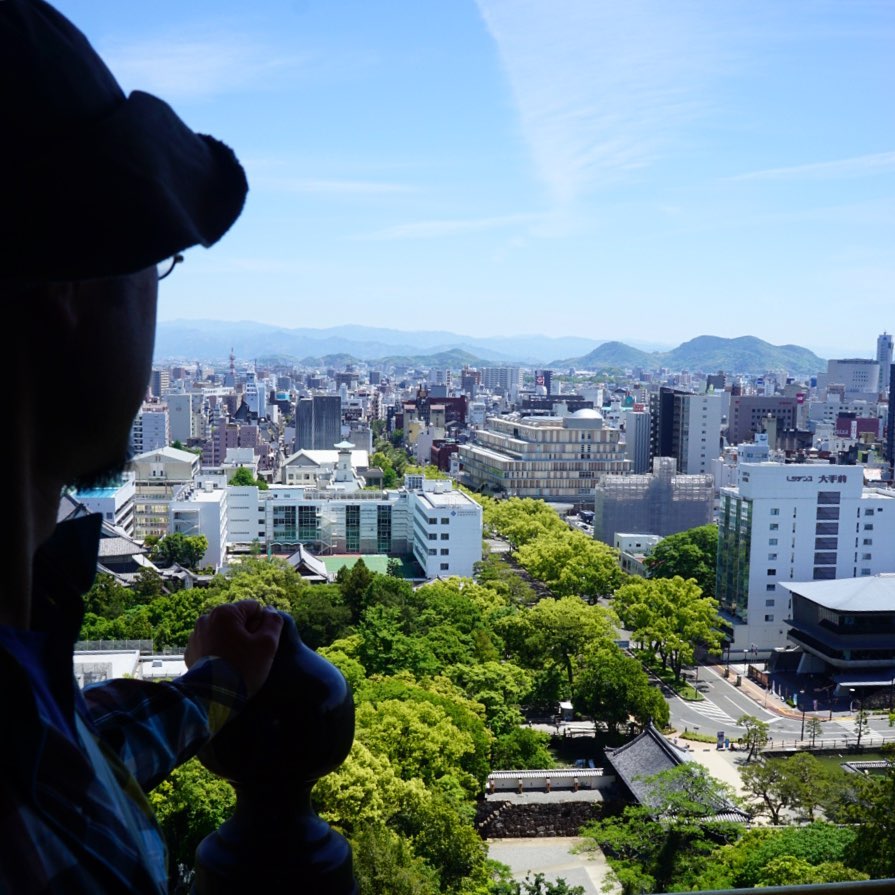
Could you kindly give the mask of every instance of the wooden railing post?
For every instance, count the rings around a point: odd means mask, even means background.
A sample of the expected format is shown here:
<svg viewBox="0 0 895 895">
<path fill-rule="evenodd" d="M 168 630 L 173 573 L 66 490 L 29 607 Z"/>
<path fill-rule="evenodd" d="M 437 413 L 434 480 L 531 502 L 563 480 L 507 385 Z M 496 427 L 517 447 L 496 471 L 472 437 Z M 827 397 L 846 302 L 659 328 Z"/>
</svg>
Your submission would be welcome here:
<svg viewBox="0 0 895 895">
<path fill-rule="evenodd" d="M 315 813 L 311 803 L 311 789 L 318 779 L 340 766 L 350 751 L 354 735 L 354 705 L 349 686 L 338 669 L 302 643 L 293 619 L 284 612 L 284 625 L 270 679 L 238 718 L 226 726 L 198 756 L 207 769 L 232 782 L 238 798 L 233 816 L 200 843 L 196 853 L 195 895 L 276 895 L 280 893 L 326 893 L 330 895 L 356 895 L 350 845 Z"/>
</svg>

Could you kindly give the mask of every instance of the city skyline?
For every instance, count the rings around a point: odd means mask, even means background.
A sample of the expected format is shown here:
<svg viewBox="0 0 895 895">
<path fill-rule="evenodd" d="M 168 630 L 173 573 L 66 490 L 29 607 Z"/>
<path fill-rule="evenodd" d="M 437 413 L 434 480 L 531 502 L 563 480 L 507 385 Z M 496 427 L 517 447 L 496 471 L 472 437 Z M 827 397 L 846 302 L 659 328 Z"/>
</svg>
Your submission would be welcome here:
<svg viewBox="0 0 895 895">
<path fill-rule="evenodd" d="M 895 30 L 895 7 L 885 3 L 681 3 L 636 2 L 620 7 L 590 3 L 493 0 L 452 4 L 396 2 L 380 9 L 353 2 L 184 3 L 161 0 L 150 8 L 97 0 L 65 0 L 57 6 L 84 30 L 127 90 L 143 89 L 167 99 L 192 127 L 225 139 L 245 163 L 251 187 L 246 210 L 231 232 L 210 253 L 195 248 L 160 289 L 159 319 L 252 320 L 287 327 L 328 327 L 346 323 L 499 335 L 539 334 L 674 345 L 706 333 L 730 338 L 749 333 L 776 345 L 795 342 L 823 356 L 873 356 L 867 337 L 889 329 L 895 282 L 895 122 L 885 114 L 894 80 L 888 53 Z"/>
</svg>

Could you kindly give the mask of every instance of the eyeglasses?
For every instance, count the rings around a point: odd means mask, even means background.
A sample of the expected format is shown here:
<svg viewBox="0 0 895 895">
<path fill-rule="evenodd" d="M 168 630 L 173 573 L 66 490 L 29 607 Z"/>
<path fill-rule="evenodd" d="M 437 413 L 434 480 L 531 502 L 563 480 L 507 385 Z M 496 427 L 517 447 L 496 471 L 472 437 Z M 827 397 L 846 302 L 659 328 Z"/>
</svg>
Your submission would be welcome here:
<svg viewBox="0 0 895 895">
<path fill-rule="evenodd" d="M 175 254 L 169 261 L 158 265 L 158 280 L 161 281 L 170 275 L 178 263 L 182 263 L 185 257 L 181 254 Z"/>
</svg>

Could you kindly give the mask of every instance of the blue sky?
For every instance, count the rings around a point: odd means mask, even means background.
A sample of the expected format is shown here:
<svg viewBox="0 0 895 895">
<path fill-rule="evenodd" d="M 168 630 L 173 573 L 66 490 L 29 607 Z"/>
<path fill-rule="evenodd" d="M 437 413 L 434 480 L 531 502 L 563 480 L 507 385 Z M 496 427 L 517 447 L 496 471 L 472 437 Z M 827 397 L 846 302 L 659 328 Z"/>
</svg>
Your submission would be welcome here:
<svg viewBox="0 0 895 895">
<path fill-rule="evenodd" d="M 62 0 L 56 5 L 87 33 L 126 89 L 143 89 L 165 98 L 191 126 L 231 144 L 247 169 L 251 189 L 245 211 L 230 233 L 212 250 L 196 249 L 162 286 L 159 319 L 208 318 L 318 327 L 349 323 L 485 335 L 544 334 L 676 344 L 697 335 L 756 335 L 775 344 L 801 343 L 825 356 L 872 355 L 877 334 L 895 326 L 895 0 L 668 2 L 632 0 L 329 0 L 152 0 Z"/>
</svg>

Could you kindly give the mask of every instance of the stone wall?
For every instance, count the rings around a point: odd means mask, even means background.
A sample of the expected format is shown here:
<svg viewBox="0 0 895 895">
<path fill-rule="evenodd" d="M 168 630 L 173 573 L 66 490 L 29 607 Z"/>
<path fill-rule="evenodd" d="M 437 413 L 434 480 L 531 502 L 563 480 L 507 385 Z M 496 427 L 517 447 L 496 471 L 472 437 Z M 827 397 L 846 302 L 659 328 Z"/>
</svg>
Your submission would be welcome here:
<svg viewBox="0 0 895 895">
<path fill-rule="evenodd" d="M 482 838 L 520 838 L 576 836 L 583 824 L 617 813 L 620 806 L 598 801 L 564 801 L 553 804 L 541 802 L 525 804 L 491 800 L 480 802 L 477 810 L 476 825 Z"/>
</svg>

